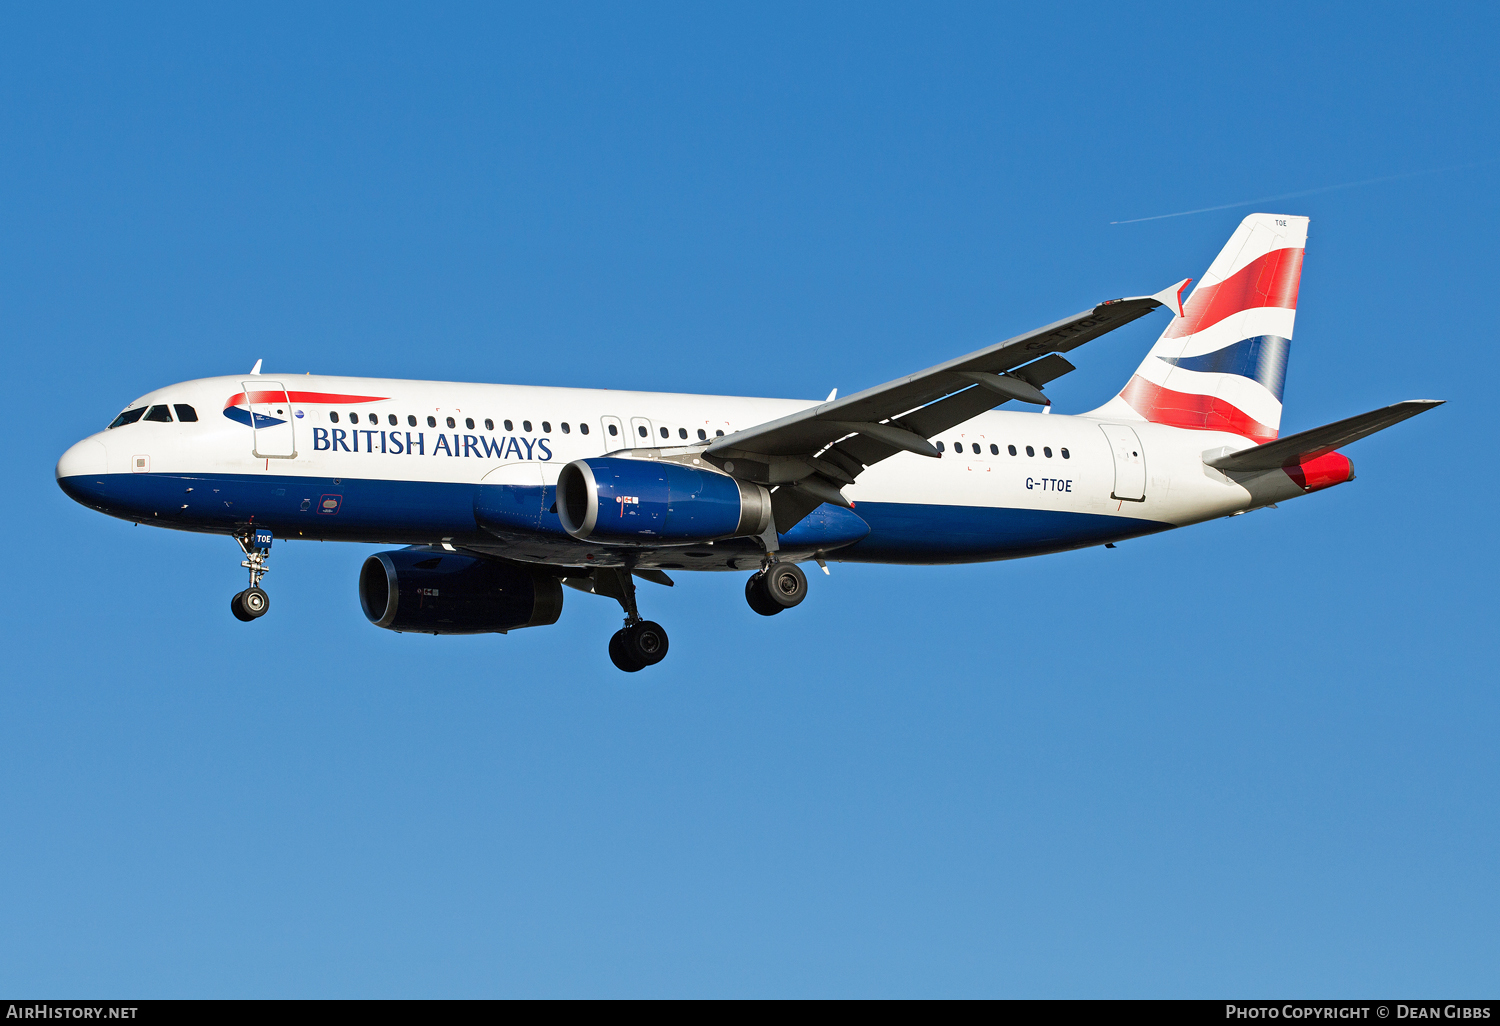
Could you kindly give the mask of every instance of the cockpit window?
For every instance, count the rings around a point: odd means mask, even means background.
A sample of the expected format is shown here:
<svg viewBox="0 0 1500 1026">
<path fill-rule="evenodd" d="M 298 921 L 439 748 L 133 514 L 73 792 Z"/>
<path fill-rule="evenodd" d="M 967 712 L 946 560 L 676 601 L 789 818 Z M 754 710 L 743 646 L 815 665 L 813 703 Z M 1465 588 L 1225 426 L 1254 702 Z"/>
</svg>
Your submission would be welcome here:
<svg viewBox="0 0 1500 1026">
<path fill-rule="evenodd" d="M 156 405 L 149 408 L 143 419 L 146 421 L 171 423 L 172 419 L 169 407 L 166 405 Z"/>
<path fill-rule="evenodd" d="M 109 428 L 114 428 L 134 423 L 142 418 L 146 408 L 143 407 L 124 411 L 109 425 Z"/>
<path fill-rule="evenodd" d="M 178 421 L 183 423 L 194 422 L 198 420 L 195 409 L 191 405 L 183 404 L 173 404 L 173 409 L 176 415 Z"/>
</svg>

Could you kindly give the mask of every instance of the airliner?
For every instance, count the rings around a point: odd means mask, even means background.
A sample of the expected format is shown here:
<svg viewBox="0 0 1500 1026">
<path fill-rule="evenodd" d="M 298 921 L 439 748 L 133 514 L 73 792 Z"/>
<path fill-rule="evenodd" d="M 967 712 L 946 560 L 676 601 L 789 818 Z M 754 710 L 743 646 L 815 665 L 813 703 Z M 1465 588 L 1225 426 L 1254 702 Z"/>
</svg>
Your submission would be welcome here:
<svg viewBox="0 0 1500 1026">
<path fill-rule="evenodd" d="M 607 647 L 615 666 L 634 673 L 666 657 L 668 632 L 639 613 L 636 581 L 671 586 L 669 571 L 743 572 L 749 607 L 768 617 L 798 606 L 809 591 L 804 563 L 948 564 L 1008 559 L 1099 546 L 1262 508 L 1354 480 L 1352 463 L 1336 449 L 1442 403 L 1415 399 L 1280 438 L 1283 391 L 1309 218 L 1259 213 L 1245 217 L 1188 298 L 1189 279 L 1151 295 L 1109 300 L 1051 324 L 854 394 L 821 401 L 265 373 L 197 379 L 147 393 L 62 455 L 55 472 L 62 491 L 86 507 L 139 524 L 232 536 L 239 545 L 250 584 L 230 600 L 233 616 L 251 623 L 270 610 L 262 584 L 275 538 L 399 545 L 366 558 L 357 579 L 358 599 L 369 622 L 393 631 L 438 634 L 500 633 L 557 622 L 566 588 L 618 601 L 625 621 Z M 1162 307 L 1172 320 L 1120 393 L 1089 413 L 1055 416 L 1043 388 L 1076 367 L 1063 355 Z"/>
</svg>

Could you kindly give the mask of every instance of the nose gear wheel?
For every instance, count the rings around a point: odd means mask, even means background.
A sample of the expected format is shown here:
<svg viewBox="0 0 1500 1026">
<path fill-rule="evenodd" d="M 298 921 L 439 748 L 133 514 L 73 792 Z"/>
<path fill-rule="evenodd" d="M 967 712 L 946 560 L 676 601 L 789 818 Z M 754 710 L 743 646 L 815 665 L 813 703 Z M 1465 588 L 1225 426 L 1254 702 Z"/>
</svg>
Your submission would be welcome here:
<svg viewBox="0 0 1500 1026">
<path fill-rule="evenodd" d="M 249 622 L 262 616 L 269 610 L 269 595 L 257 586 L 236 594 L 231 600 L 231 611 L 236 618 L 244 622 Z"/>
</svg>

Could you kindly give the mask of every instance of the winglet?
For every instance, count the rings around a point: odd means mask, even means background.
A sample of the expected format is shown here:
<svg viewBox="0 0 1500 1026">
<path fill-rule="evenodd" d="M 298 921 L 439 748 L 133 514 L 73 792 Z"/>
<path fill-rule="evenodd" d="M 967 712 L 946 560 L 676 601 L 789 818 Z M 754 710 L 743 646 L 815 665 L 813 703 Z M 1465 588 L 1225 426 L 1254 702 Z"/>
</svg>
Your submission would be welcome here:
<svg viewBox="0 0 1500 1026">
<path fill-rule="evenodd" d="M 1175 309 L 1177 317 L 1185 316 L 1182 301 L 1182 296 L 1193 279 L 1187 278 L 1150 297 L 1170 309 Z"/>
<path fill-rule="evenodd" d="M 264 360 L 258 359 L 255 363 L 250 373 L 251 376 L 259 376 L 261 373 L 261 369 L 263 361 Z"/>
</svg>

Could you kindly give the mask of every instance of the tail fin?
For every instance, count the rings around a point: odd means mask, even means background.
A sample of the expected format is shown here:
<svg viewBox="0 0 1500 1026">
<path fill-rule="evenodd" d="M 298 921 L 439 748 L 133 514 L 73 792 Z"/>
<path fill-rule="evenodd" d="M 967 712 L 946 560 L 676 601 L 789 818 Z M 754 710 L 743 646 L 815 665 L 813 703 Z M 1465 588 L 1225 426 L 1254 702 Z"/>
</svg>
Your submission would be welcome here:
<svg viewBox="0 0 1500 1026">
<path fill-rule="evenodd" d="M 1289 352 L 1309 218 L 1258 213 L 1245 217 L 1192 294 L 1120 394 L 1092 415 L 1141 420 L 1178 427 L 1231 432 L 1263 443 L 1278 437 L 1285 371 Z"/>
</svg>

